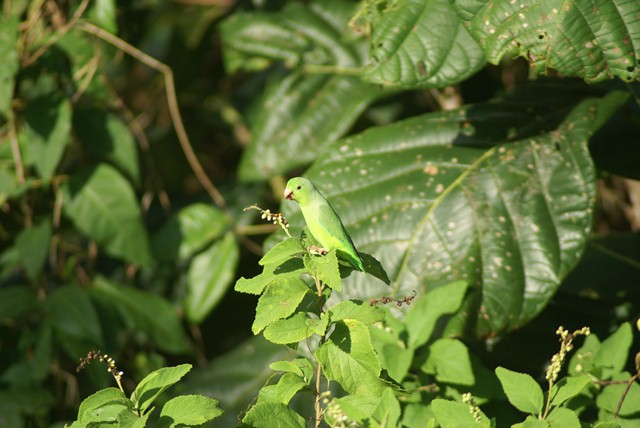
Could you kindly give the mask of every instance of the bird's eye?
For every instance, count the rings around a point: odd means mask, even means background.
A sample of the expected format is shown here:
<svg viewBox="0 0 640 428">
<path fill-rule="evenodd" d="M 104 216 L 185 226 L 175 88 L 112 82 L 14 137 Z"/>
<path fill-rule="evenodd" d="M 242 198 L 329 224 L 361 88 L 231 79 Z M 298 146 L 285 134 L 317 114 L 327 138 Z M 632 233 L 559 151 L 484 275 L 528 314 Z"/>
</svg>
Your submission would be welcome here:
<svg viewBox="0 0 640 428">
<path fill-rule="evenodd" d="M 301 188 L 301 186 L 299 185 L 295 188 L 298 190 L 302 189 Z"/>
</svg>

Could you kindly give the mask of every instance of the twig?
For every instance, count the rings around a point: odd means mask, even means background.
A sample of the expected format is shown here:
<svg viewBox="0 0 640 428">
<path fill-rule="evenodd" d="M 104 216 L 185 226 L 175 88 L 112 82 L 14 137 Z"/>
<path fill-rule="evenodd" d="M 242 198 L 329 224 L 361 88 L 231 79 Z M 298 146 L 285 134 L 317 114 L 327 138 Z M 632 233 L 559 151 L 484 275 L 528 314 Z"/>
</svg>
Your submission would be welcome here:
<svg viewBox="0 0 640 428">
<path fill-rule="evenodd" d="M 9 109 L 8 120 L 9 118 L 9 138 L 11 143 L 11 147 L 14 164 L 16 168 L 17 181 L 19 185 L 25 183 L 24 169 L 18 141 L 17 136 L 15 120 L 12 109 Z"/>
<path fill-rule="evenodd" d="M 268 234 L 272 233 L 277 230 L 277 226 L 273 224 L 259 224 L 257 225 L 240 225 L 236 226 L 235 230 L 236 234 L 247 236 L 256 235 L 261 235 Z"/>
<path fill-rule="evenodd" d="M 82 16 L 89 4 L 89 0 L 82 0 L 82 1 L 67 24 L 58 29 L 45 44 L 40 47 L 35 53 L 24 61 L 24 65 L 27 66 L 33 63 L 49 49 L 52 45 L 58 41 L 69 31 L 73 28 Z"/>
<path fill-rule="evenodd" d="M 614 414 L 614 418 L 617 418 L 618 416 L 624 401 L 632 385 L 638 378 L 639 374 L 637 372 L 635 375 L 630 378 L 627 382 L 627 385 L 618 403 L 616 410 Z"/>
<path fill-rule="evenodd" d="M 198 180 L 209 194 L 218 207 L 222 208 L 226 207 L 225 200 L 206 174 L 195 154 L 185 129 L 178 106 L 172 69 L 167 65 L 146 54 L 123 40 L 106 31 L 101 28 L 87 22 L 83 22 L 78 26 L 81 30 L 93 35 L 109 43 L 138 60 L 149 67 L 163 74 L 164 78 L 169 111 L 179 142 L 188 161 Z"/>
<path fill-rule="evenodd" d="M 320 428 L 322 420 L 321 397 L 322 396 L 321 391 L 321 379 L 322 369 L 321 364 L 317 361 L 316 378 L 316 386 L 315 384 L 316 389 L 315 394 L 316 392 L 315 403 L 315 428 Z"/>
</svg>

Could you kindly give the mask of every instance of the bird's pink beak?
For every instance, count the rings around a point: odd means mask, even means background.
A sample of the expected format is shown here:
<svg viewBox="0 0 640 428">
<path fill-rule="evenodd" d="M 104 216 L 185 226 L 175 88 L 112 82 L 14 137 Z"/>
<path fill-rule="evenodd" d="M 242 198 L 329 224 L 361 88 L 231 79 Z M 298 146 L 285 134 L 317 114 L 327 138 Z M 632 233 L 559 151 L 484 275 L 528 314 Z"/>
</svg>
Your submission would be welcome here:
<svg viewBox="0 0 640 428">
<path fill-rule="evenodd" d="M 293 191 L 287 188 L 284 192 L 284 198 L 290 200 L 295 200 L 293 193 Z"/>
</svg>

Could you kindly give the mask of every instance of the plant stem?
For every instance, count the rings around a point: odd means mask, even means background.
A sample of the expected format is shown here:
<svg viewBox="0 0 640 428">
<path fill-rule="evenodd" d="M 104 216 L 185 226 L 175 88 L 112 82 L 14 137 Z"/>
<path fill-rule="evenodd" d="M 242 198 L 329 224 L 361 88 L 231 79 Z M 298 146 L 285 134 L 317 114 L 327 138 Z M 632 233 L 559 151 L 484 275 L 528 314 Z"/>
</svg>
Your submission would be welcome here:
<svg viewBox="0 0 640 428">
<path fill-rule="evenodd" d="M 323 417 L 322 415 L 321 402 L 321 383 L 322 367 L 319 361 L 316 358 L 317 369 L 316 367 L 315 404 L 315 428 L 319 428 Z M 322 302 L 323 294 L 323 285 L 321 281 L 314 275 L 314 280 L 316 285 L 318 296 L 318 303 L 320 308 L 320 312 L 323 313 L 323 306 Z M 320 344 L 325 337 L 326 331 L 321 338 Z"/>
<path fill-rule="evenodd" d="M 637 374 L 633 376 L 627 381 L 627 385 L 620 399 L 615 412 L 614 414 L 614 418 L 617 418 L 621 409 L 623 403 L 632 385 L 637 379 L 639 375 Z"/>
<path fill-rule="evenodd" d="M 319 362 L 317 362 L 316 377 L 316 383 L 315 414 L 315 428 L 319 428 L 322 420 L 321 397 L 321 376 L 322 370 L 321 366 Z"/>
</svg>

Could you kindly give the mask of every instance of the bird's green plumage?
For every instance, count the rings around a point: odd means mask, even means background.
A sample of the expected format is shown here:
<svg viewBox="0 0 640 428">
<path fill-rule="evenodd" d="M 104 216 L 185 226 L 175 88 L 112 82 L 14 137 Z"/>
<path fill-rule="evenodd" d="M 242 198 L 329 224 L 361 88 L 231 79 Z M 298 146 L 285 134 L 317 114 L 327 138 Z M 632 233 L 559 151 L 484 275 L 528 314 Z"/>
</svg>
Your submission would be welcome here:
<svg viewBox="0 0 640 428">
<path fill-rule="evenodd" d="M 356 269 L 364 271 L 362 260 L 345 228 L 336 212 L 327 200 L 308 179 L 296 177 L 288 181 L 285 192 L 285 198 L 296 200 L 299 204 L 309 231 L 325 250 L 336 249 L 339 256 L 350 263 Z"/>
</svg>

